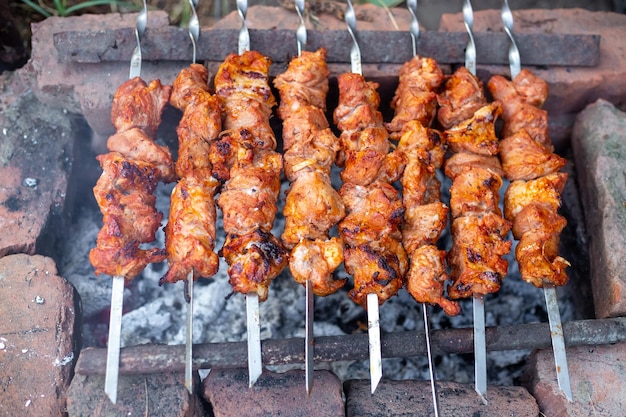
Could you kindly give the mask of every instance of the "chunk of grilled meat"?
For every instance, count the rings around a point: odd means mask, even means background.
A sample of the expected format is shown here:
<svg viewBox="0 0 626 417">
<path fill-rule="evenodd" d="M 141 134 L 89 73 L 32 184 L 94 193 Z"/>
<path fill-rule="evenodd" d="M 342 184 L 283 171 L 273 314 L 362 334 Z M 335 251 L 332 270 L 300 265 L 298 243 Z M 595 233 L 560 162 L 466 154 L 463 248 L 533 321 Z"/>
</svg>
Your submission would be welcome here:
<svg viewBox="0 0 626 417">
<path fill-rule="evenodd" d="M 292 248 L 302 240 L 310 240 L 327 239 L 329 230 L 345 216 L 345 206 L 340 196 L 332 187 L 329 177 L 314 171 L 307 171 L 298 176 L 297 180 L 291 184 L 287 194 L 283 213 L 285 217 L 285 227 L 281 238 L 286 247 Z"/>
<path fill-rule="evenodd" d="M 450 77 L 445 84 L 444 91 L 438 95 L 437 99 L 440 107 L 437 113 L 437 118 L 442 127 L 447 130 L 456 125 L 473 117 L 475 112 L 487 104 L 486 99 L 484 95 L 482 82 L 464 67 L 459 67 Z"/>
<path fill-rule="evenodd" d="M 540 288 L 546 283 L 558 286 L 565 285 L 568 280 L 565 270 L 570 265 L 568 261 L 558 255 L 558 250 L 560 238 L 560 234 L 568 222 L 552 209 L 541 205 L 533 204 L 527 206 L 518 213 L 514 221 L 513 232 L 514 237 L 519 240 L 516 250 L 516 255 L 519 265 L 521 274 L 524 280 Z"/>
<path fill-rule="evenodd" d="M 176 163 L 176 170 L 180 180 L 172 192 L 171 196 L 169 220 L 165 228 L 166 246 L 169 268 L 166 274 L 161 278 L 160 283 L 174 283 L 185 279 L 191 271 L 194 279 L 211 277 L 218 271 L 219 259 L 214 250 L 216 238 L 216 211 L 214 199 L 220 185 L 219 181 L 212 176 L 212 166 L 209 157 L 211 143 L 215 141 L 221 129 L 221 115 L 218 98 L 210 94 L 207 83 L 208 73 L 203 65 L 193 64 L 181 71 L 174 82 L 170 103 L 184 112 L 177 130 L 179 142 L 178 159 Z"/>
<path fill-rule="evenodd" d="M 444 250 L 439 250 L 435 245 L 424 245 L 419 247 L 411 253 L 411 265 L 406 278 L 407 283 L 406 286 L 407 291 L 418 301 L 424 303 L 436 304 L 442 307 L 446 314 L 453 316 L 458 315 L 461 311 L 460 305 L 456 302 L 450 300 L 443 296 L 445 289 L 445 285 L 448 280 L 448 276 L 445 263 L 446 253 Z"/>
<path fill-rule="evenodd" d="M 460 122 L 448 129 L 444 131 L 444 138 L 449 147 L 455 152 L 467 152 L 484 155 L 497 155 L 499 148 L 499 140 L 495 132 L 495 123 L 502 111 L 500 102 L 495 101 L 477 110 L 471 118 Z"/>
<path fill-rule="evenodd" d="M 462 173 L 453 179 L 453 183 L 450 189 L 450 206 L 453 219 L 464 216 L 480 216 L 487 213 L 494 213 L 501 216 L 501 211 L 499 207 L 499 190 L 502 185 L 502 178 L 492 171 L 476 167 L 472 167 L 461 172 Z"/>
<path fill-rule="evenodd" d="M 402 66 L 399 73 L 399 83 L 390 106 L 395 110 L 394 119 L 385 125 L 392 139 L 399 139 L 404 125 L 411 121 L 416 121 L 425 126 L 430 126 L 436 115 L 437 107 L 437 97 L 436 92 L 444 78 L 442 71 L 433 58 L 427 58 L 416 55 Z"/>
<path fill-rule="evenodd" d="M 456 299 L 470 297 L 475 294 L 484 295 L 499 291 L 503 278 L 507 275 L 508 262 L 502 257 L 510 252 L 512 242 L 504 239 L 511 228 L 511 224 L 496 213 L 490 212 L 483 215 L 471 215 L 459 217 L 453 220 L 451 230 L 454 243 L 448 254 L 448 262 L 451 268 L 450 275 L 455 280 L 448 290 L 449 298 Z"/>
<path fill-rule="evenodd" d="M 148 138 L 154 138 L 161 122 L 162 112 L 169 99 L 171 91 L 171 86 L 165 86 L 161 84 L 159 80 L 154 80 L 147 84 L 140 77 L 135 77 L 123 83 L 116 92 L 113 99 L 112 106 L 111 120 L 113 125 L 118 133 L 134 128 L 142 130 Z"/>
<path fill-rule="evenodd" d="M 336 269 L 344 260 L 344 256 L 343 241 L 337 237 L 333 237 L 328 239 L 302 240 L 292 249 L 289 262 L 291 272 L 294 280 L 303 285 L 307 280 L 311 281 L 314 294 L 321 296 L 329 295 L 334 293 L 346 284 L 347 279 L 334 279 L 333 274 Z"/>
<path fill-rule="evenodd" d="M 139 244 L 154 242 L 163 214 L 156 212 L 154 191 L 159 181 L 169 182 L 175 179 L 173 162 L 168 149 L 153 142 L 152 138 L 160 125 L 162 111 L 169 98 L 171 87 L 162 85 L 157 79 L 147 84 L 137 76 L 121 85 L 114 96 L 111 119 L 118 132 L 108 140 L 107 146 L 110 152 L 97 157 L 103 171 L 93 190 L 103 216 L 103 226 L 98 234 L 95 247 L 90 251 L 89 258 L 97 274 L 104 273 L 111 276 L 121 276 L 130 281 L 150 263 L 163 261 L 166 256 L 165 250 L 158 248 L 142 249 Z"/>
<path fill-rule="evenodd" d="M 561 207 L 561 194 L 565 185 L 568 175 L 565 173 L 559 172 L 528 181 L 518 180 L 511 183 L 505 192 L 504 203 L 504 214 L 507 219 L 513 221 L 518 214 L 526 207 L 530 205 L 541 205 L 556 212 Z"/>
<path fill-rule="evenodd" d="M 326 63 L 327 51 L 323 47 L 314 52 L 302 51 L 300 56 L 294 57 L 291 61 L 287 70 L 275 78 L 274 85 L 280 92 L 280 104 L 277 111 L 280 118 L 284 120 L 290 117 L 304 106 L 310 106 L 319 109 L 324 113 L 326 110 L 326 99 L 329 89 L 328 79 L 330 72 Z"/>
<path fill-rule="evenodd" d="M 492 76 L 488 83 L 488 88 L 493 97 L 503 103 L 503 113 L 502 117 L 504 121 L 502 136 L 506 138 L 521 130 L 526 130 L 531 137 L 551 152 L 554 149 L 548 134 L 548 113 L 540 108 L 548 96 L 548 86 L 546 82 L 524 68 L 512 82 L 501 76 Z"/>
<path fill-rule="evenodd" d="M 463 171 L 470 168 L 480 168 L 491 171 L 501 177 L 505 175 L 500 160 L 497 156 L 483 155 L 465 152 L 453 153 L 445 162 L 444 167 L 444 172 L 447 177 L 453 179 L 457 177 Z"/>
<path fill-rule="evenodd" d="M 288 253 L 279 240 L 270 233 L 277 210 L 277 201 L 280 188 L 280 174 L 283 165 L 282 156 L 275 151 L 276 140 L 269 123 L 273 107 L 276 103 L 268 82 L 268 74 L 271 60 L 256 51 L 247 51 L 240 55 L 230 54 L 219 68 L 214 80 L 216 93 L 223 109 L 222 122 L 224 130 L 217 141 L 211 145 L 210 159 L 213 164 L 213 176 L 224 183 L 217 203 L 223 214 L 226 241 L 220 252 L 228 264 L 229 281 L 234 291 L 244 293 L 256 292 L 261 302 L 267 298 L 269 284 L 287 265 Z"/>
<path fill-rule="evenodd" d="M 354 277 L 354 288 L 348 293 L 353 300 L 365 308 L 367 293 L 377 294 L 379 303 L 383 303 L 401 288 L 408 265 L 408 260 L 401 242 L 401 226 L 404 210 L 398 191 L 391 184 L 390 174 L 402 171 L 401 167 L 392 167 L 394 163 L 402 163 L 403 159 L 388 153 L 391 146 L 378 109 L 380 98 L 376 90 L 378 84 L 366 81 L 360 74 L 346 73 L 338 76 L 339 102 L 334 114 L 335 122 L 341 131 L 341 150 L 339 162 L 346 164 L 342 176 L 344 183 L 339 192 L 346 207 L 346 216 L 337 227 L 345 245 L 344 252 L 346 271 Z"/>
<path fill-rule="evenodd" d="M 517 180 L 530 180 L 558 172 L 567 162 L 565 159 L 552 152 L 540 143 L 534 140 L 524 129 L 513 134 L 500 141 L 502 166 L 507 178 L 512 181 Z"/>
<path fill-rule="evenodd" d="M 228 130 L 250 131 L 254 147 L 274 150 L 276 146 L 276 139 L 269 122 L 274 107 L 276 102 L 268 82 L 268 76 L 271 59 L 255 51 L 248 51 L 240 55 L 230 54 L 219 68 L 214 80 L 216 94 L 220 99 L 222 107 L 223 129 Z"/>
</svg>

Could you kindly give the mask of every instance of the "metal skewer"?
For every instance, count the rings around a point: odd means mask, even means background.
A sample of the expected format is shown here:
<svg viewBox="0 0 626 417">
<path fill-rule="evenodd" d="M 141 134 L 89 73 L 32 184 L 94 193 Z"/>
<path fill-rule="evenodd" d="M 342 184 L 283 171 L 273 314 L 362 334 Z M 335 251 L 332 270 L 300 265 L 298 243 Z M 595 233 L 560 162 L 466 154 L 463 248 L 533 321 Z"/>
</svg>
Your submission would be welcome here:
<svg viewBox="0 0 626 417">
<path fill-rule="evenodd" d="M 428 310 L 426 303 L 422 303 L 423 314 L 425 335 L 430 378 L 434 412 L 434 417 L 439 417 L 439 409 L 435 371 L 430 341 Z M 412 52 L 415 57 L 417 54 L 417 42 L 419 38 L 420 31 L 419 22 L 417 18 L 417 0 L 407 0 L 407 7 L 411 15 L 410 32 L 412 43 Z"/>
<path fill-rule="evenodd" d="M 107 352 L 107 362 L 105 376 L 105 392 L 113 404 L 116 404 L 119 373 L 119 366 L 121 335 L 124 284 L 125 280 L 123 276 L 115 276 L 112 280 L 111 308 L 109 326 L 109 330 Z M 142 10 L 137 17 L 136 22 L 135 35 L 137 43 L 132 55 L 130 63 L 129 79 L 140 76 L 142 59 L 141 50 L 141 39 L 145 31 L 147 20 L 147 7 L 146 0 L 144 0 Z"/>
<path fill-rule="evenodd" d="M 260 320 L 259 299 L 257 293 L 250 292 L 246 294 L 247 339 L 248 355 L 249 387 L 252 387 L 262 373 L 262 356 L 260 336 Z M 249 32 L 246 23 L 246 16 L 248 4 L 246 0 L 237 0 L 237 11 L 242 23 L 238 38 L 238 55 L 250 50 L 250 41 Z"/>
<path fill-rule="evenodd" d="M 193 269 L 188 273 L 184 288 L 185 300 L 187 304 L 186 314 L 185 361 L 185 380 L 184 384 L 190 394 L 194 393 L 193 392 L 193 303 L 194 274 Z M 196 63 L 197 49 L 197 42 L 200 31 L 198 18 L 196 10 L 197 4 L 197 0 L 189 0 L 191 11 L 191 17 L 189 23 L 189 34 L 192 44 L 192 63 Z"/>
<path fill-rule="evenodd" d="M 310 395 L 313 385 L 314 359 L 314 295 L 311 281 L 307 279 L 305 287 L 305 378 L 305 382 L 307 395 Z M 299 23 L 296 32 L 296 40 L 298 56 L 300 56 L 307 42 L 307 32 L 304 19 L 305 5 L 305 0 L 295 0 L 295 8 L 299 18 Z"/>
<path fill-rule="evenodd" d="M 382 360 L 380 330 L 378 295 L 370 292 L 367 296 L 368 331 L 369 345 L 370 375 L 371 383 L 371 393 L 374 393 L 378 384 L 382 377 Z M 347 8 L 345 12 L 345 21 L 347 25 L 347 29 L 353 41 L 350 54 L 352 72 L 362 75 L 361 54 L 356 35 L 356 15 L 351 0 L 347 0 Z"/>
<path fill-rule="evenodd" d="M 573 401 L 567 360 L 563 332 L 556 291 L 554 285 L 548 283 L 544 283 L 543 288 L 547 309 L 557 376 L 558 384 L 561 391 L 570 402 Z M 504 28 L 511 42 L 508 53 L 511 75 L 511 79 L 515 78 L 521 70 L 521 60 L 519 51 L 513 35 L 514 22 L 512 13 L 508 4 L 508 0 L 504 0 L 501 11 L 501 16 Z"/>
<path fill-rule="evenodd" d="M 193 288 L 194 282 L 192 270 L 188 274 L 184 289 L 185 296 L 185 300 L 187 304 L 186 315 L 185 360 L 185 386 L 191 395 L 193 392 L 193 379 L 192 375 L 193 369 Z"/>
<path fill-rule="evenodd" d="M 487 384 L 486 346 L 485 333 L 484 295 L 473 294 L 473 301 L 474 344 L 475 366 L 475 390 L 481 398 L 484 403 L 488 403 L 486 398 Z M 463 15 L 465 27 L 469 37 L 469 41 L 466 48 L 465 59 L 465 67 L 474 75 L 476 75 L 476 49 L 473 34 L 473 10 L 470 0 L 464 0 L 463 9 Z"/>
</svg>

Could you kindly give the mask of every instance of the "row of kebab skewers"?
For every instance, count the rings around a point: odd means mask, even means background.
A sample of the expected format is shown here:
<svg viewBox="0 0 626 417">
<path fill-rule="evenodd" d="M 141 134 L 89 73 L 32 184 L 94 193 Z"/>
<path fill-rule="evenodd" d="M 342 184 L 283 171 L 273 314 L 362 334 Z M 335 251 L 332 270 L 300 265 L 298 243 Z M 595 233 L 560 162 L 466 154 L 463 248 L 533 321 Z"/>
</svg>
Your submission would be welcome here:
<svg viewBox="0 0 626 417">
<path fill-rule="evenodd" d="M 440 306 L 448 315 L 460 314 L 459 299 L 497 293 L 509 267 L 504 257 L 511 251 L 510 230 L 518 241 L 516 256 L 522 279 L 538 287 L 565 285 L 567 261 L 558 256 L 559 236 L 567 221 L 557 213 L 567 175 L 559 171 L 566 161 L 554 153 L 548 134 L 547 113 L 540 109 L 548 94 L 547 83 L 525 69 L 511 81 L 494 75 L 486 86 L 494 100 L 488 103 L 482 82 L 464 66 L 447 76 L 432 58 L 417 56 L 402 66 L 392 106 L 395 117 L 386 124 L 379 109 L 378 85 L 357 72 L 338 75 L 339 101 L 332 115 L 340 136 L 336 136 L 326 116 L 330 73 L 323 48 L 313 52 L 301 50 L 302 39 L 298 39 L 300 52 L 273 82 L 281 98 L 276 114 L 282 121 L 283 153 L 276 152 L 277 140 L 269 122 L 277 103 L 269 84 L 270 58 L 244 47 L 227 57 L 215 75 L 211 94 L 208 70 L 195 62 L 180 72 L 170 87 L 156 80 L 146 83 L 136 75 L 119 87 L 113 99 L 112 120 L 117 132 L 107 142 L 109 153 L 98 156 L 103 172 L 93 190 L 103 215 L 103 225 L 89 259 L 97 271 L 130 282 L 150 263 L 167 260 L 169 267 L 159 284 L 186 281 L 187 294 L 195 279 L 212 277 L 218 270 L 219 257 L 225 258 L 232 290 L 265 301 L 271 281 L 287 268 L 296 282 L 309 286 L 314 294 L 322 297 L 340 290 L 349 279 L 334 276 L 341 263 L 354 282 L 348 294 L 353 301 L 370 311 L 373 294 L 377 308 L 404 287 L 418 303 Z M 178 128 L 178 158 L 175 163 L 169 150 L 153 141 L 167 103 L 183 112 Z M 153 242 L 163 216 L 156 211 L 154 191 L 159 182 L 177 182 L 171 194 L 169 219 L 165 227 L 165 248 L 144 249 L 144 244 Z M 284 199 L 285 227 L 280 237 L 271 234 L 279 204 L 282 175 L 291 183 Z M 449 207 L 441 199 L 438 168 L 452 180 Z M 216 252 L 216 205 L 222 213 L 225 244 Z M 447 252 L 437 245 L 450 216 L 453 247 Z M 333 164 L 341 168 L 341 186 L 335 189 L 331 180 Z M 511 182 L 504 196 L 504 217 L 498 198 L 505 177 Z M 503 119 L 502 140 L 496 135 L 496 120 Z"/>
</svg>

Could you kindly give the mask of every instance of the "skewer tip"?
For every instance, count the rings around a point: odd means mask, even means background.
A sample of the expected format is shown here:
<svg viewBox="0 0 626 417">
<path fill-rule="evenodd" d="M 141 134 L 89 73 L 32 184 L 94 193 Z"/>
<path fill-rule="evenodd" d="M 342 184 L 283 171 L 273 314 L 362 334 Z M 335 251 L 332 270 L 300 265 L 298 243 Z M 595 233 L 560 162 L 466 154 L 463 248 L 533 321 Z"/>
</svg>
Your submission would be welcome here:
<svg viewBox="0 0 626 417">
<path fill-rule="evenodd" d="M 254 293 L 247 293 L 246 298 L 248 348 L 248 360 L 249 382 L 249 389 L 253 386 L 262 373 L 262 357 L 260 335 L 260 322 L 259 301 L 258 294 Z"/>
<path fill-rule="evenodd" d="M 370 292 L 367 296 L 368 329 L 369 345 L 370 371 L 371 387 L 371 393 L 374 393 L 382 377 L 382 363 L 381 342 L 380 331 L 379 310 L 378 295 Z"/>
<path fill-rule="evenodd" d="M 193 291 L 194 279 L 193 272 L 189 272 L 186 281 L 185 280 L 184 293 L 185 299 L 187 303 L 186 332 L 185 361 L 185 382 L 184 384 L 190 394 L 193 393 L 193 320 Z"/>
</svg>

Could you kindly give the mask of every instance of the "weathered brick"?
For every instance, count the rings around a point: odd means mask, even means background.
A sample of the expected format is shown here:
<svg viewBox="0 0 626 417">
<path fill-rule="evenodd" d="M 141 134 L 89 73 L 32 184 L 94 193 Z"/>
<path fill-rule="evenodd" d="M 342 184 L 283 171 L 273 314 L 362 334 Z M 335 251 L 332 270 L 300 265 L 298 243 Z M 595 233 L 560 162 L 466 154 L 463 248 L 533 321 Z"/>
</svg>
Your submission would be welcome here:
<svg viewBox="0 0 626 417">
<path fill-rule="evenodd" d="M 63 214 L 67 196 L 67 186 L 73 161 L 73 149 L 74 139 L 71 120 L 59 109 L 53 109 L 41 104 L 29 91 L 21 91 L 14 76 L 6 80 L 6 85 L 16 87 L 18 94 L 10 98 L 2 97 L 0 117 L 0 218 L 0 257 L 8 254 L 21 253 L 33 254 L 44 243 L 40 238 L 47 225 L 49 231 L 62 228 Z"/>
<path fill-rule="evenodd" d="M 572 142 L 576 163 L 577 176 L 580 186 L 585 215 L 586 228 L 589 235 L 591 276 L 595 311 L 598 318 L 626 315 L 626 240 L 623 235 L 626 228 L 626 179 L 623 175 L 626 171 L 626 113 L 620 111 L 610 103 L 604 100 L 599 100 L 579 114 L 573 133 Z"/>
<path fill-rule="evenodd" d="M 573 399 L 572 404 L 560 393 L 555 372 L 554 357 L 551 350 L 542 350 L 534 352 L 529 359 L 527 367 L 526 384 L 529 390 L 537 400 L 543 415 L 553 417 L 623 416 L 626 412 L 626 344 L 622 343 L 614 345 L 590 346 L 580 346 L 567 348 L 568 363 Z"/>
<path fill-rule="evenodd" d="M 381 380 L 374 394 L 370 393 L 370 380 L 349 380 L 344 383 L 344 389 L 346 397 L 346 417 L 430 416 L 434 415 L 430 382 L 426 381 L 408 380 L 399 381 L 389 380 Z M 473 386 L 443 381 L 437 382 L 439 410 L 441 415 L 450 416 L 536 417 L 539 411 L 536 401 L 523 387 L 511 387 L 489 386 L 487 394 L 489 404 L 485 405 L 476 393 Z"/>
<path fill-rule="evenodd" d="M 533 72 L 547 81 L 550 89 L 550 94 L 544 106 L 550 117 L 550 133 L 557 149 L 564 149 L 569 141 L 572 126 L 570 115 L 580 112 L 588 104 L 602 98 L 613 103 L 623 103 L 626 92 L 626 50 L 618 47 L 626 36 L 626 15 L 608 12 L 594 12 L 581 9 L 522 9 L 513 11 L 515 22 L 515 32 L 524 33 L 598 34 L 601 36 L 600 47 L 600 64 L 595 67 L 565 67 L 531 68 Z M 499 8 L 474 12 L 474 31 L 502 31 L 503 27 Z M 462 13 L 442 15 L 439 30 L 450 31 L 465 31 Z M 509 75 L 509 66 L 484 66 L 478 63 L 477 70 L 488 78 L 491 74 Z M 566 123 L 568 128 L 563 128 Z"/>
<path fill-rule="evenodd" d="M 342 397 L 341 383 L 335 375 L 328 371 L 314 371 L 314 387 L 308 397 L 305 388 L 305 371 L 290 371 L 283 373 L 276 373 L 264 371 L 252 388 L 248 388 L 248 375 L 246 369 L 233 369 L 231 370 L 212 370 L 204 381 L 203 388 L 205 399 L 210 402 L 215 417 L 224 417 L 237 416 L 241 417 L 268 416 L 297 417 L 302 416 L 337 417 L 344 416 L 344 407 Z"/>
<path fill-rule="evenodd" d="M 90 376 L 76 375 L 73 379 L 68 392 L 67 409 L 69 417 L 99 417 L 130 416 L 173 417 L 201 417 L 205 415 L 200 397 L 196 394 L 190 396 L 183 384 L 184 375 L 180 373 L 160 373 L 141 375 L 121 375 L 118 382 L 118 390 L 117 403 L 113 405 L 104 392 L 104 385 L 105 379 L 103 375 Z M 199 385 L 199 376 L 195 373 L 195 387 Z"/>
<path fill-rule="evenodd" d="M 0 292 L 2 299 L 0 306 L 0 400 L 0 416 L 60 417 L 65 415 L 65 396 L 71 380 L 78 349 L 80 315 L 77 311 L 78 297 L 72 285 L 57 275 L 56 265 L 52 259 L 37 255 L 33 256 L 21 254 L 6 256 L 0 259 Z"/>
</svg>

